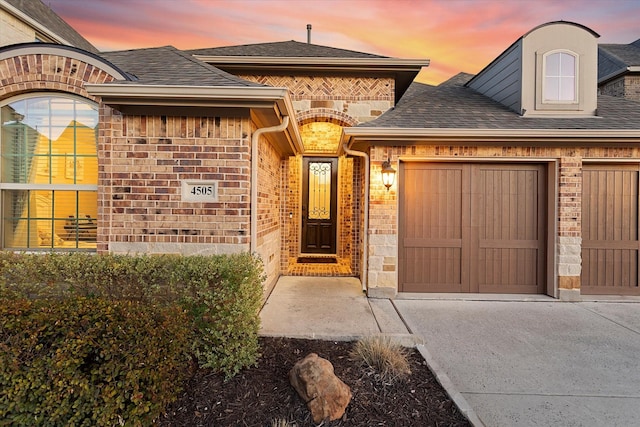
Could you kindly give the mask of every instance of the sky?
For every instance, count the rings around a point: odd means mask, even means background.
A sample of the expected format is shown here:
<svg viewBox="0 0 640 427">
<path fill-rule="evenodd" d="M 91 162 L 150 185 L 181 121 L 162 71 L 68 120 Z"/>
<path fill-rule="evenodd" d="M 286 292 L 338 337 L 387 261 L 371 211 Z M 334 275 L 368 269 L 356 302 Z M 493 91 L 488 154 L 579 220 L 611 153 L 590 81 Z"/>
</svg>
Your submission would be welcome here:
<svg viewBox="0 0 640 427">
<path fill-rule="evenodd" d="M 461 72 L 476 74 L 520 37 L 542 23 L 560 20 L 575 22 L 588 27 L 600 35 L 598 43 L 630 43 L 640 38 L 640 0 L 42 0 L 101 51 L 120 50 L 171 45 L 181 49 L 190 49 L 295 40 L 307 42 L 307 24 L 312 24 L 311 43 L 399 58 L 430 60 L 430 65 L 420 73 L 417 80 L 429 84 L 437 84 Z"/>
</svg>

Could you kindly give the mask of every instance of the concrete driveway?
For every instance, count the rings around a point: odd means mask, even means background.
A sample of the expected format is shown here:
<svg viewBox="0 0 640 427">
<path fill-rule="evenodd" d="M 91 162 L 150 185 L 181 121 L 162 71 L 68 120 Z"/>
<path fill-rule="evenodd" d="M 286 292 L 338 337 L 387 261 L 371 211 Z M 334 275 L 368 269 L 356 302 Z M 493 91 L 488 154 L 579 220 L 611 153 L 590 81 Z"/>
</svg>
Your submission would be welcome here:
<svg viewBox="0 0 640 427">
<path fill-rule="evenodd" d="M 457 395 L 460 404 L 470 410 L 471 420 L 476 415 L 486 426 L 640 426 L 640 304 L 634 303 L 501 302 L 497 301 L 400 300 L 393 302 L 410 330 L 425 340 L 424 354 L 449 388 L 449 392 Z"/>
</svg>

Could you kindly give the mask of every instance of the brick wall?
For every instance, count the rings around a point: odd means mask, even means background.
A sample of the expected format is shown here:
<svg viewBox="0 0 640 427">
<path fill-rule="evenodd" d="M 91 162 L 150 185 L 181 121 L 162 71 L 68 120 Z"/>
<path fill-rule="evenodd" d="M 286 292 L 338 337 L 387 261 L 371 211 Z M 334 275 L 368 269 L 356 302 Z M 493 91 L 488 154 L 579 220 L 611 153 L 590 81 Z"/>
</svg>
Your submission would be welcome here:
<svg viewBox="0 0 640 427">
<path fill-rule="evenodd" d="M 258 159 L 258 208 L 257 241 L 256 250 L 263 260 L 266 277 L 266 290 L 270 289 L 279 276 L 281 265 L 281 242 L 283 225 L 286 220 L 283 211 L 282 197 L 283 189 L 283 161 L 276 150 L 263 136 L 259 144 Z"/>
<path fill-rule="evenodd" d="M 599 87 L 599 92 L 606 95 L 621 97 L 636 101 L 640 101 L 640 75 L 626 75 L 605 84 Z"/>
<path fill-rule="evenodd" d="M 250 219 L 250 121 L 245 118 L 148 116 L 123 116 L 103 106 L 100 125 L 99 148 L 100 167 L 99 176 L 99 210 L 102 228 L 97 249 L 115 252 L 178 253 L 226 253 L 249 249 Z M 181 192 L 182 180 L 217 180 L 219 193 L 217 202 L 196 202 L 184 201 Z"/>
<path fill-rule="evenodd" d="M 264 76 L 240 75 L 241 78 L 275 87 L 286 87 L 291 91 L 292 99 L 297 112 L 328 110 L 339 112 L 355 119 L 359 123 L 369 121 L 379 116 L 394 105 L 394 99 L 395 83 L 393 78 L 339 77 L 325 76 L 321 77 L 305 76 Z"/>
<path fill-rule="evenodd" d="M 23 55 L 5 59 L 0 62 L 0 100 L 26 92 L 43 91 L 55 91 L 75 94 L 97 102 L 99 100 L 89 95 L 84 88 L 84 83 L 103 83 L 110 82 L 115 79 L 104 71 L 92 65 L 83 62 L 79 60 L 51 54 L 38 54 L 34 55 Z"/>
<path fill-rule="evenodd" d="M 558 166 L 557 189 L 557 252 L 556 257 L 559 288 L 564 289 L 579 288 L 581 267 L 580 247 L 581 243 L 581 206 L 582 180 L 581 173 L 583 160 L 592 159 L 604 160 L 626 158 L 637 162 L 640 157 L 640 148 L 604 147 L 577 148 L 569 147 L 497 147 L 419 145 L 402 147 L 372 147 L 370 156 L 371 160 L 370 174 L 369 256 L 368 277 L 369 295 L 392 296 L 397 290 L 398 216 L 397 181 L 388 193 L 382 184 L 380 176 L 381 163 L 390 156 L 394 168 L 398 171 L 398 159 L 409 160 L 413 159 L 435 161 L 440 157 L 448 159 L 485 159 L 489 158 L 493 161 L 508 161 L 516 159 L 529 158 L 557 161 Z"/>
</svg>

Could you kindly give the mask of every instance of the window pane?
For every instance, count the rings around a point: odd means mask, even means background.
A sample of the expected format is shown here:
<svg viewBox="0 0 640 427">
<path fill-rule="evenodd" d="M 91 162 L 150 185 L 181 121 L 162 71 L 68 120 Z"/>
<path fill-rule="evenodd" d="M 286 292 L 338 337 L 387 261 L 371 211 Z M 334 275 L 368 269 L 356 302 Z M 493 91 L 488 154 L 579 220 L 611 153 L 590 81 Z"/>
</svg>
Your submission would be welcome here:
<svg viewBox="0 0 640 427">
<path fill-rule="evenodd" d="M 572 55 L 566 54 L 561 54 L 560 71 L 559 75 L 563 77 L 575 77 L 575 59 Z"/>
<path fill-rule="evenodd" d="M 565 101 L 571 101 L 575 100 L 575 96 L 574 77 L 562 77 L 560 80 L 560 88 L 559 99 Z"/>
<path fill-rule="evenodd" d="M 545 92 L 544 99 L 553 101 L 554 100 L 558 100 L 559 86 L 559 79 L 555 78 L 547 77 L 545 84 Z"/>
<path fill-rule="evenodd" d="M 560 53 L 557 53 L 546 56 L 546 63 L 545 76 L 556 76 L 560 75 Z"/>
<path fill-rule="evenodd" d="M 308 219 L 329 219 L 331 210 L 331 163 L 321 162 L 309 162 L 308 180 L 309 184 L 308 193 L 309 208 L 308 215 Z"/>
<path fill-rule="evenodd" d="M 4 223 L 3 245 L 7 248 L 61 248 L 96 248 L 97 192 L 85 191 L 45 189 L 44 185 L 56 184 L 75 185 L 96 185 L 98 177 L 97 170 L 97 133 L 98 113 L 93 105 L 75 99 L 51 96 L 41 96 L 18 101 L 2 106 L 0 142 L 2 182 L 30 184 L 30 190 L 5 190 L 2 194 L 2 215 Z"/>
</svg>

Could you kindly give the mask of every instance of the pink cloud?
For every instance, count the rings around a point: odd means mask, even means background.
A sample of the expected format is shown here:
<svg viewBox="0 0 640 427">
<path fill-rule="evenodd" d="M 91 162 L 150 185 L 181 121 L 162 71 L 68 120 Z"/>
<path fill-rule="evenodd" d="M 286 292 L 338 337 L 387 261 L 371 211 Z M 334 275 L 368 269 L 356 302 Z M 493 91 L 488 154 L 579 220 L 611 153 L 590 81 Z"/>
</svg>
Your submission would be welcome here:
<svg viewBox="0 0 640 427">
<path fill-rule="evenodd" d="M 536 26 L 554 20 L 574 21 L 586 25 L 602 35 L 601 42 L 628 43 L 640 38 L 637 19 L 640 14 L 640 2 L 617 2 L 614 8 L 610 2 L 594 0 L 521 0 L 517 1 L 497 0 L 329 0 L 320 1 L 256 0 L 213 1 L 208 0 L 158 1 L 129 0 L 95 0 L 80 2 L 73 0 L 49 0 L 51 7 L 101 50 L 109 50 L 171 45 L 184 49 L 289 40 L 306 41 L 306 24 L 313 24 L 312 43 L 396 57 L 431 59 L 432 65 L 420 75 L 432 84 L 442 81 L 460 71 L 474 73 L 480 70 L 518 38 Z"/>
</svg>

